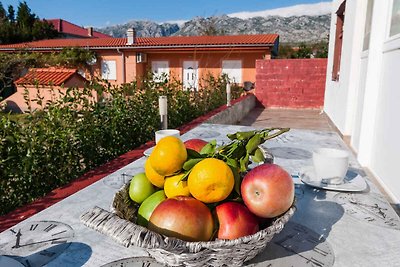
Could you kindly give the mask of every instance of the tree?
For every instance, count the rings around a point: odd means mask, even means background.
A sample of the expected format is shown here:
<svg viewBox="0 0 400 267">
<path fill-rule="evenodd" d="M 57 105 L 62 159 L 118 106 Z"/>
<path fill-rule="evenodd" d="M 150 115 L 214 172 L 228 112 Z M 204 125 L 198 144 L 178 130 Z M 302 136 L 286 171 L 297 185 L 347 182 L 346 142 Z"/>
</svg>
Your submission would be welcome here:
<svg viewBox="0 0 400 267">
<path fill-rule="evenodd" d="M 313 52 L 311 47 L 308 45 L 304 43 L 301 43 L 297 51 L 293 54 L 292 53 L 292 58 L 311 58 L 312 54 L 313 56 L 312 52 Z"/>
<path fill-rule="evenodd" d="M 12 5 L 9 5 L 8 8 L 8 16 L 7 16 L 10 23 L 14 23 L 15 21 L 15 11 Z"/>
<path fill-rule="evenodd" d="M 295 52 L 292 45 L 286 44 L 280 44 L 279 46 L 278 57 L 276 58 L 292 58 L 292 54 Z"/>
<path fill-rule="evenodd" d="M 37 19 L 38 21 L 38 19 L 35 14 L 31 13 L 31 9 L 30 9 L 25 1 L 24 2 L 20 2 L 17 11 L 17 15 L 16 19 L 17 29 L 19 30 L 19 34 L 21 39 L 21 41 L 29 41 L 33 40 L 31 31 L 34 24 Z"/>
<path fill-rule="evenodd" d="M 58 36 L 58 32 L 55 30 L 53 25 L 49 23 L 45 20 L 41 21 L 40 20 L 36 20 L 33 25 L 32 30 L 33 40 L 37 40 L 46 39 L 56 38 Z"/>
<path fill-rule="evenodd" d="M 15 11 L 13 6 L 11 5 L 8 6 L 8 12 L 6 12 L 1 2 L 0 3 L 0 44 L 4 44 L 24 42 L 28 42 L 33 40 L 37 40 L 54 38 L 58 36 L 58 32 L 55 30 L 53 25 L 44 20 L 40 20 L 31 10 L 28 6 L 26 2 L 20 2 L 17 10 L 17 14 L 15 16 Z"/>
<path fill-rule="evenodd" d="M 1 2 L 0 3 L 0 23 L 6 20 L 7 19 L 7 15 L 5 10 Z"/>
</svg>

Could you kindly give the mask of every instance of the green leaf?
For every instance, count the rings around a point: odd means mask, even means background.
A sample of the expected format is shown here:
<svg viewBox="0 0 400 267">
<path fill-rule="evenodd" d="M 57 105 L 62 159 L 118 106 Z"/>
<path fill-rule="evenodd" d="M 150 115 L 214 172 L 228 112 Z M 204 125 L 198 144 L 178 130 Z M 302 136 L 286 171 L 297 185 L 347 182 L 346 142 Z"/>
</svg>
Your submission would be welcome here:
<svg viewBox="0 0 400 267">
<path fill-rule="evenodd" d="M 210 154 L 215 152 L 216 148 L 216 140 L 212 140 L 201 149 L 200 154 Z"/>
<path fill-rule="evenodd" d="M 253 162 L 258 163 L 264 162 L 265 160 L 264 153 L 263 153 L 261 148 L 257 148 L 251 158 Z"/>
<path fill-rule="evenodd" d="M 231 167 L 236 168 L 238 167 L 238 163 L 237 160 L 232 158 L 226 157 L 225 160 L 227 164 Z"/>
<path fill-rule="evenodd" d="M 258 147 L 259 146 L 261 141 L 261 137 L 259 133 L 258 133 L 251 137 L 251 138 L 246 145 L 246 150 L 248 154 L 252 154 Z"/>
<path fill-rule="evenodd" d="M 185 149 L 187 150 L 188 158 L 191 159 L 200 158 L 204 158 L 204 155 L 202 155 L 196 151 L 191 149 Z"/>
<path fill-rule="evenodd" d="M 234 176 L 234 181 L 235 181 L 234 185 L 234 189 L 236 193 L 240 196 L 241 196 L 241 192 L 240 190 L 241 186 L 241 182 L 242 180 L 238 170 L 236 167 L 233 167 L 229 165 L 229 166 L 231 169 Z"/>
<path fill-rule="evenodd" d="M 182 176 L 180 181 L 186 181 L 187 180 L 190 173 L 191 173 L 191 169 L 188 171 Z"/>
<path fill-rule="evenodd" d="M 236 133 L 232 134 L 227 134 L 227 137 L 231 140 L 237 139 L 237 137 Z"/>
<path fill-rule="evenodd" d="M 202 158 L 198 158 L 194 159 L 190 159 L 186 161 L 183 165 L 183 169 L 186 171 L 190 170 L 198 163 L 204 159 Z"/>
<path fill-rule="evenodd" d="M 240 140 L 247 140 L 253 137 L 256 132 L 257 131 L 252 130 L 254 131 L 241 132 L 237 132 L 236 135 L 237 139 Z"/>
<path fill-rule="evenodd" d="M 246 172 L 247 170 L 248 165 L 249 161 L 249 154 L 246 154 L 244 157 L 240 158 L 240 171 L 242 172 Z"/>
</svg>

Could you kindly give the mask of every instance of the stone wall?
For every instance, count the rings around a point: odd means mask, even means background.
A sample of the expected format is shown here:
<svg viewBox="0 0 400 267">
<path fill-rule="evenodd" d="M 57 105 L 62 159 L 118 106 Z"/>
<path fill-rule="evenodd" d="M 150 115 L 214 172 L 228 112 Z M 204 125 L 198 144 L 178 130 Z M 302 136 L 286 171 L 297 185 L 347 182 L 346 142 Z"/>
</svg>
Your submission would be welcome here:
<svg viewBox="0 0 400 267">
<path fill-rule="evenodd" d="M 220 112 L 214 115 L 205 121 L 205 123 L 222 124 L 237 124 L 237 122 L 241 121 L 243 118 L 245 116 L 255 107 L 256 103 L 256 97 L 252 94 L 248 94 L 247 96 L 241 99 L 241 101 L 232 103 L 232 106 L 228 107 Z"/>
</svg>

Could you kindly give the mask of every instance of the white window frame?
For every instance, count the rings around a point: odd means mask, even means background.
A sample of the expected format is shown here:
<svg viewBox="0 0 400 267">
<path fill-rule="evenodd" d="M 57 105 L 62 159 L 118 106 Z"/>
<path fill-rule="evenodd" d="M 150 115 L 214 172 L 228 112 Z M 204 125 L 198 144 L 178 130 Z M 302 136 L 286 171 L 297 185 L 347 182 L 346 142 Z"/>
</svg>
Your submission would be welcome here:
<svg viewBox="0 0 400 267">
<path fill-rule="evenodd" d="M 221 69 L 222 74 L 227 74 L 231 82 L 237 83 L 239 84 L 243 82 L 242 80 L 243 78 L 243 61 L 238 59 L 236 60 L 222 60 Z M 240 67 L 238 73 L 234 74 L 231 73 L 237 70 L 237 68 L 230 68 L 224 67 L 225 64 L 234 63 L 233 65 L 235 66 L 238 62 L 240 63 Z"/>
<path fill-rule="evenodd" d="M 393 8 L 393 1 L 395 0 L 391 0 L 390 3 L 390 8 L 388 8 L 387 22 L 386 33 L 386 40 L 383 47 L 383 51 L 384 53 L 389 52 L 400 49 L 400 33 L 390 36 L 390 31 L 391 23 Z"/>
<path fill-rule="evenodd" d="M 364 52 L 369 50 L 370 41 L 373 16 L 373 14 L 374 4 L 375 0 L 367 0 L 366 6 L 365 21 L 364 26 L 363 45 L 362 51 Z M 367 27 L 368 25 L 369 30 L 368 32 L 367 29 L 368 31 Z M 371 12 L 369 17 L 369 12 Z M 370 10 L 368 9 L 369 7 L 370 9 Z M 367 35 L 368 33 L 368 37 Z"/>
<path fill-rule="evenodd" d="M 101 71 L 102 79 L 111 80 L 117 80 L 117 71 L 116 60 L 102 60 L 101 63 Z"/>
<path fill-rule="evenodd" d="M 389 8 L 390 10 L 388 16 L 389 19 L 388 20 L 387 35 L 389 39 L 395 38 L 393 39 L 395 39 L 400 37 L 400 32 L 399 32 L 392 36 L 390 36 L 391 25 L 393 12 L 393 8 L 394 2 L 396 0 L 392 0 L 390 4 L 390 8 Z"/>
<path fill-rule="evenodd" d="M 165 60 L 157 60 L 151 62 L 151 66 L 153 75 L 153 80 L 156 82 L 161 82 L 163 77 L 163 74 L 166 74 L 166 77 L 169 78 L 169 74 L 170 70 L 169 65 L 169 61 Z M 159 68 L 156 69 L 157 65 L 164 65 L 162 64 L 166 64 L 167 67 L 161 73 L 157 73 L 159 72 Z"/>
</svg>

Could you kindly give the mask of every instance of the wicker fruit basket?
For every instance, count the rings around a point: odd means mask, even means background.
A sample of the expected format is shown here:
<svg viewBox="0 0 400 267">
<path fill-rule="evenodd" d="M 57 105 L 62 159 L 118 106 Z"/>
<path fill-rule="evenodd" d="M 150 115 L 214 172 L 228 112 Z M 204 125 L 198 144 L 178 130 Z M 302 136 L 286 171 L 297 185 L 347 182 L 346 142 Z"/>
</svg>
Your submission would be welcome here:
<svg viewBox="0 0 400 267">
<path fill-rule="evenodd" d="M 242 266 L 243 263 L 253 258 L 263 250 L 274 235 L 279 233 L 294 213 L 296 208 L 294 203 L 284 214 L 275 218 L 264 228 L 252 235 L 243 237 L 233 240 L 219 240 L 204 242 L 189 242 L 174 238 L 164 236 L 147 229 L 132 222 L 136 221 L 137 206 L 127 201 L 128 191 L 128 185 L 126 185 L 115 195 L 113 203 L 112 212 L 96 207 L 81 216 L 81 220 L 86 226 L 110 237 L 120 244 L 126 247 L 131 247 L 131 246 L 144 248 L 152 257 L 162 264 L 172 266 Z"/>
</svg>

